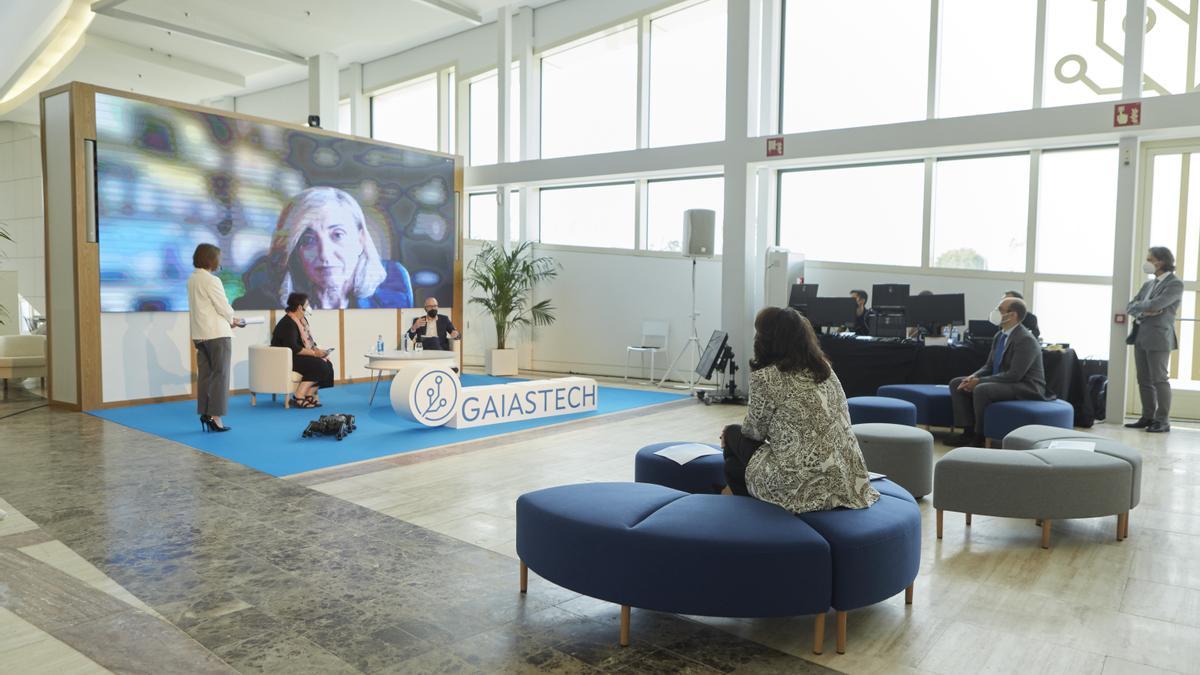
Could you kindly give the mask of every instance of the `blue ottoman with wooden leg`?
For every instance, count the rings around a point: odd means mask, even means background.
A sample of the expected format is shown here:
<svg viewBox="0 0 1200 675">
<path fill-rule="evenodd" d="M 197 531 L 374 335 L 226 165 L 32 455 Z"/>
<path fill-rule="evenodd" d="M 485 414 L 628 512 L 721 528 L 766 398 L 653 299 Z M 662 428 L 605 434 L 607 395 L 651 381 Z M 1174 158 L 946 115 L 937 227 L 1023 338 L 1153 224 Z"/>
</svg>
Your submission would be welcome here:
<svg viewBox="0 0 1200 675">
<path fill-rule="evenodd" d="M 849 398 L 847 402 L 852 424 L 871 423 L 887 423 L 916 426 L 917 422 L 917 407 L 912 403 L 901 399 L 877 396 L 860 396 Z"/>
</svg>

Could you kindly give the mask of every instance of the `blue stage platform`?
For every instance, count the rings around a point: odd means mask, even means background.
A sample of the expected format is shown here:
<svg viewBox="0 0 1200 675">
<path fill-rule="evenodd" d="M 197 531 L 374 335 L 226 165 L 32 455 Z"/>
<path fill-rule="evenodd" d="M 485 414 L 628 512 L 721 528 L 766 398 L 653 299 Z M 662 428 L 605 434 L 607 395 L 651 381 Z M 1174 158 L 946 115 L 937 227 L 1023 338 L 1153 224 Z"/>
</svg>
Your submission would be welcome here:
<svg viewBox="0 0 1200 675">
<path fill-rule="evenodd" d="M 371 384 L 365 383 L 341 386 L 321 392 L 323 407 L 316 409 L 284 409 L 282 402 L 272 403 L 270 396 L 259 396 L 258 406 L 251 406 L 249 395 L 232 397 L 226 423 L 234 428 L 228 433 L 202 433 L 193 400 L 125 407 L 93 412 L 95 416 L 149 433 L 240 463 L 273 476 L 285 476 L 344 464 L 623 411 L 684 399 L 682 394 L 600 386 L 598 411 L 466 429 L 427 428 L 397 416 L 390 406 L 386 382 L 381 384 L 373 406 L 368 406 Z M 340 442 L 332 438 L 300 438 L 309 420 L 328 413 L 349 413 L 358 417 L 358 430 Z M 501 383 L 512 379 L 467 374 L 462 377 L 464 387 Z"/>
</svg>

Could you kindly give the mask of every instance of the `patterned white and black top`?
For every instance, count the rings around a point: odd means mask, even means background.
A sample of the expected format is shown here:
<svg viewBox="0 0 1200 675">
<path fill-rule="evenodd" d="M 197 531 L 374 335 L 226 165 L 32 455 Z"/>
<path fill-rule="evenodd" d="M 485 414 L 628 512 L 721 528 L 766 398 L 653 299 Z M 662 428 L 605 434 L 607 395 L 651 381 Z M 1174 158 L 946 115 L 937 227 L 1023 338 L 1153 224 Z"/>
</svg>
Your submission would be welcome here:
<svg viewBox="0 0 1200 675">
<path fill-rule="evenodd" d="M 750 377 L 749 407 L 742 429 L 744 436 L 765 442 L 751 457 L 746 470 L 746 482 L 749 492 L 758 499 L 778 505 L 796 513 L 846 508 L 866 508 L 879 499 L 879 493 L 871 486 L 865 461 L 851 425 L 846 397 L 837 376 L 833 374 L 823 382 L 816 383 L 810 371 L 784 373 L 773 365 L 753 372 Z"/>
</svg>

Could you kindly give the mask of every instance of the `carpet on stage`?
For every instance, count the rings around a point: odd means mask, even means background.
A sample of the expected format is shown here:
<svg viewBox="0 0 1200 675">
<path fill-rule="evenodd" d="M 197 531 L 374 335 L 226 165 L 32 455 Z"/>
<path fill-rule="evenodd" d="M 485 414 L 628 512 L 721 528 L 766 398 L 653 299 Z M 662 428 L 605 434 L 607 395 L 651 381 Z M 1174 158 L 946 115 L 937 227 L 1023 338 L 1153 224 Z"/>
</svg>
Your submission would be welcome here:
<svg viewBox="0 0 1200 675">
<path fill-rule="evenodd" d="M 258 395 L 258 406 L 251 406 L 249 394 L 231 397 L 225 421 L 233 430 L 221 434 L 201 431 L 194 399 L 119 408 L 91 412 L 95 416 L 189 446 L 278 477 L 387 456 L 644 407 L 687 398 L 683 394 L 600 386 L 597 411 L 463 429 L 429 428 L 398 416 L 391 407 L 387 382 L 381 383 L 372 405 L 368 406 L 371 383 L 344 385 L 321 391 L 322 407 L 314 409 L 283 408 L 282 398 L 273 403 L 270 395 Z M 342 441 L 325 437 L 301 438 L 301 433 L 319 414 L 346 413 L 356 415 L 357 430 Z M 464 373 L 461 380 L 464 387 L 495 384 L 514 380 Z"/>
</svg>

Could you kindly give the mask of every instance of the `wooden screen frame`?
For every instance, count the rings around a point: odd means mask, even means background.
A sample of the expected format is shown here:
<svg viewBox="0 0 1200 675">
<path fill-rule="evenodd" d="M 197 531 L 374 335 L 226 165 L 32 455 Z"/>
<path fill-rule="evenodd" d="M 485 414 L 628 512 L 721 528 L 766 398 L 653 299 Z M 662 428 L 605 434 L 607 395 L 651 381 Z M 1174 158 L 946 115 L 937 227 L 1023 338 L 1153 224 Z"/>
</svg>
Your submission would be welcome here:
<svg viewBox="0 0 1200 675">
<path fill-rule="evenodd" d="M 39 103 L 42 132 L 43 194 L 43 213 L 47 212 L 50 196 L 46 187 L 45 154 L 45 102 L 47 98 L 66 92 L 70 94 L 71 197 L 75 236 L 72 261 L 77 305 L 75 314 L 77 342 L 75 346 L 78 404 L 54 403 L 50 390 L 52 379 L 47 377 L 47 396 L 53 406 L 76 410 L 94 410 L 173 400 L 186 400 L 195 396 L 196 367 L 193 349 L 191 360 L 191 394 L 111 402 L 103 402 L 103 378 L 99 270 L 99 243 L 87 243 L 86 184 L 83 141 L 96 139 L 95 94 L 103 94 L 191 112 L 210 114 L 333 138 L 343 139 L 452 159 L 454 163 L 453 197 L 455 201 L 456 234 L 451 317 L 456 326 L 464 326 L 463 258 L 466 224 L 464 220 L 464 158 L 460 155 L 433 151 L 251 115 L 190 104 L 79 82 L 73 82 L 40 93 Z M 339 311 L 340 355 L 340 382 L 352 382 L 345 373 L 344 311 Z M 46 227 L 46 286 L 50 288 L 50 251 Z M 399 319 L 400 309 L 393 309 L 397 316 L 397 340 L 402 332 Z M 48 340 L 52 339 L 53 326 L 48 326 Z M 48 293 L 46 301 L 48 310 L 52 299 Z M 48 369 L 53 367 L 48 357 Z"/>
</svg>

